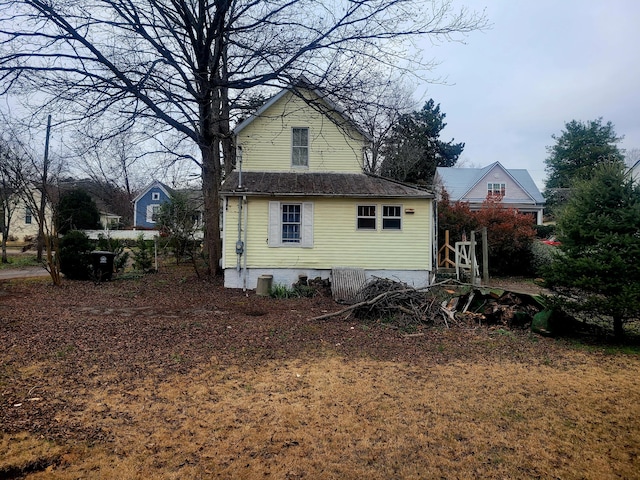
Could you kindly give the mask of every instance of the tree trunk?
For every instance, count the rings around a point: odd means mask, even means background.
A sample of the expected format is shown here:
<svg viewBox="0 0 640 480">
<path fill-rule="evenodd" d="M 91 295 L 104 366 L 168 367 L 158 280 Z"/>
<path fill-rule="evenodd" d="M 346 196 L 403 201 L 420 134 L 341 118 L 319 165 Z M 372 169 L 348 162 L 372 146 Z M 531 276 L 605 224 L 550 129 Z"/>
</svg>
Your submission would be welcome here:
<svg viewBox="0 0 640 480">
<path fill-rule="evenodd" d="M 219 188 L 221 181 L 220 148 L 220 143 L 218 139 L 213 139 L 210 146 L 205 146 L 201 147 L 202 157 L 202 184 L 204 203 L 204 249 L 208 262 L 208 274 L 215 274 L 221 273 L 221 267 L 220 263 L 221 257 L 220 214 L 220 205 Z"/>
<path fill-rule="evenodd" d="M 620 339 L 624 338 L 623 320 L 622 317 L 618 316 L 614 316 L 613 318 L 614 336 L 616 339 L 620 340 Z"/>
</svg>

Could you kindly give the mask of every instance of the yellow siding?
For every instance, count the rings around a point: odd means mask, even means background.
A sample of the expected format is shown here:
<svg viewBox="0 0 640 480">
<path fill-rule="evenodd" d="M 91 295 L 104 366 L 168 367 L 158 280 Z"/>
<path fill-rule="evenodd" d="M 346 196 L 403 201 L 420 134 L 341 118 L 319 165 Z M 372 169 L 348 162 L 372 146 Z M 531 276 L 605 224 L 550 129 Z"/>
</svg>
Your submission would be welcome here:
<svg viewBox="0 0 640 480">
<path fill-rule="evenodd" d="M 243 171 L 287 171 L 361 173 L 362 167 L 364 140 L 360 134 L 350 127 L 340 128 L 324 114 L 319 112 L 291 93 L 287 93 L 259 117 L 255 119 L 239 133 L 237 140 L 243 151 Z M 292 135 L 291 131 L 293 127 L 309 127 L 309 168 L 291 166 Z M 344 120 L 336 116 L 339 121 L 344 123 Z"/>
<path fill-rule="evenodd" d="M 430 270 L 431 236 L 430 213 L 432 206 L 429 199 L 412 200 L 402 199 L 395 200 L 379 199 L 296 198 L 286 199 L 286 203 L 312 201 L 314 205 L 314 243 L 313 248 L 289 247 L 269 247 L 267 243 L 268 237 L 268 201 L 284 199 L 249 198 L 248 209 L 247 254 L 247 267 L 252 268 L 308 268 L 323 269 L 335 266 L 350 266 L 371 269 L 391 269 Z M 225 269 L 236 266 L 235 243 L 237 239 L 238 198 L 230 198 L 226 210 Z M 357 231 L 356 226 L 357 204 L 377 205 L 377 231 Z M 381 206 L 383 205 L 402 205 L 402 231 L 381 230 Z M 413 209 L 415 214 L 405 214 L 407 209 Z"/>
</svg>

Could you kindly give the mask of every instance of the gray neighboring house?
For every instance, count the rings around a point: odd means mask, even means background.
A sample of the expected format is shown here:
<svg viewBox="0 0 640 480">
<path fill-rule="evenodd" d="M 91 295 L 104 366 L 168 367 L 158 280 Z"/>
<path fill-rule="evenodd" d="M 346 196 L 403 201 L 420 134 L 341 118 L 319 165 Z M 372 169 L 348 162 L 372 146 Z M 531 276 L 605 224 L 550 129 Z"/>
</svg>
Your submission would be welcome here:
<svg viewBox="0 0 640 480">
<path fill-rule="evenodd" d="M 532 178 L 526 169 L 506 169 L 498 161 L 483 168 L 471 168 L 437 167 L 433 185 L 438 193 L 445 189 L 448 193 L 451 201 L 469 202 L 471 210 L 479 210 L 482 204 L 488 197 L 493 195 L 502 197 L 502 204 L 509 208 L 513 208 L 522 213 L 534 215 L 537 225 L 543 224 L 543 211 L 545 200 Z"/>
</svg>

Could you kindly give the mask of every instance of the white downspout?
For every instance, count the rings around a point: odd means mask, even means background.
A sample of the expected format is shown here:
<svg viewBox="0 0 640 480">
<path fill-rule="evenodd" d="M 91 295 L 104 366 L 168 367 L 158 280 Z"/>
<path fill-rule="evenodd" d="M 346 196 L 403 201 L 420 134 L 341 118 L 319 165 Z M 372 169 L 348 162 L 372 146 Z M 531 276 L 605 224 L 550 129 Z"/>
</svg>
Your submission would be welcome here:
<svg viewBox="0 0 640 480">
<path fill-rule="evenodd" d="M 241 267 L 241 258 L 243 254 L 244 250 L 244 245 L 242 242 L 242 206 L 243 198 L 238 197 L 239 202 L 238 205 L 238 235 L 236 244 L 236 248 L 237 262 L 236 269 L 239 275 Z M 238 185 L 237 190 L 242 190 L 242 147 L 238 144 L 236 151 L 237 163 L 239 168 L 238 179 Z"/>
<path fill-rule="evenodd" d="M 248 209 L 247 198 L 245 194 L 242 199 L 242 202 L 244 202 L 244 248 L 243 256 L 244 254 L 243 263 L 243 291 L 246 292 L 247 288 L 247 239 L 248 217 Z"/>
</svg>

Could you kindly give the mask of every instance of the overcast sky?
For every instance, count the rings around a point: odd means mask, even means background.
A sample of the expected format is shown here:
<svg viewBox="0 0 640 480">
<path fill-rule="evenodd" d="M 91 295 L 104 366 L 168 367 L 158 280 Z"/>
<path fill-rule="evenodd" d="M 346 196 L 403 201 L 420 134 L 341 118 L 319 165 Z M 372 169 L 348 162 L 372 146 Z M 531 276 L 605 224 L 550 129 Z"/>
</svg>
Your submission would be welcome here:
<svg viewBox="0 0 640 480">
<path fill-rule="evenodd" d="M 540 189 L 544 187 L 546 147 L 554 144 L 552 134 L 560 135 L 566 122 L 573 120 L 588 121 L 602 117 L 604 122 L 611 121 L 617 134 L 625 137 L 620 146 L 627 149 L 640 148 L 640 0 L 455 0 L 455 4 L 479 11 L 485 10 L 492 27 L 483 32 L 475 32 L 466 37 L 466 44 L 451 43 L 425 47 L 425 56 L 434 58 L 441 62 L 434 73 L 447 77 L 448 85 L 427 85 L 424 99 L 433 98 L 446 115 L 446 126 L 440 137 L 448 142 L 452 137 L 467 144 L 459 162 L 466 166 L 482 167 L 499 160 L 506 168 L 526 168 Z"/>
</svg>

